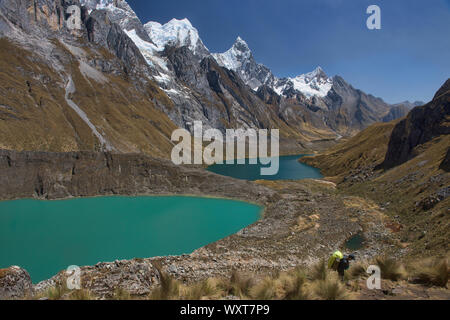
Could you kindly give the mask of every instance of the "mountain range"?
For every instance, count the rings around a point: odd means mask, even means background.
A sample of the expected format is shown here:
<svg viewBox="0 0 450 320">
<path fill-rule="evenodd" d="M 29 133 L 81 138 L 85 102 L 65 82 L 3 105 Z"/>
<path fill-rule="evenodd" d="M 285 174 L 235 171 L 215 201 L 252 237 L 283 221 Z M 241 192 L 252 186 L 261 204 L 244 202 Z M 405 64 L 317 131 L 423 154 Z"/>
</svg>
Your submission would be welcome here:
<svg viewBox="0 0 450 320">
<path fill-rule="evenodd" d="M 351 136 L 375 122 L 388 121 L 403 117 L 408 113 L 410 106 L 406 104 L 393 105 L 355 88 L 339 76 L 330 77 L 319 67 L 309 73 L 292 78 L 278 78 L 265 66 L 256 62 L 248 45 L 240 36 L 226 53 L 211 53 L 202 41 L 197 29 L 186 19 L 181 20 L 173 19 L 165 24 L 154 22 L 142 24 L 133 9 L 124 0 L 34 0 L 1 0 L 0 5 L 0 31 L 2 72 L 0 76 L 1 89 L 0 112 L 0 148 L 20 150 L 42 150 L 49 151 L 108 150 L 120 152 L 144 152 L 155 156 L 168 157 L 172 144 L 170 137 L 174 128 L 181 127 L 193 131 L 192 124 L 195 120 L 202 121 L 205 128 L 217 128 L 223 132 L 228 128 L 280 128 L 281 153 L 289 153 L 320 148 L 344 136 Z M 81 6 L 81 30 L 70 30 L 66 27 L 67 9 L 71 5 Z"/>
</svg>

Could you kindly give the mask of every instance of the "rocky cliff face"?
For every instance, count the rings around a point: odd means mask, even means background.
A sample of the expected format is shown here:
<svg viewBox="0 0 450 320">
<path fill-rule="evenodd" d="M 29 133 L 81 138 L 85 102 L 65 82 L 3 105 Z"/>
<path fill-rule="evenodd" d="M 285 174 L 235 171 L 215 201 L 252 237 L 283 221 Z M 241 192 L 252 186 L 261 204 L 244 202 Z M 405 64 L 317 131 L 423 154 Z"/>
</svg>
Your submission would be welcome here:
<svg viewBox="0 0 450 320">
<path fill-rule="evenodd" d="M 153 158 L 140 154 L 120 154 L 85 152 L 57 153 L 37 152 L 21 152 L 0 150 L 0 199 L 31 198 L 56 199 L 60 198 L 119 194 L 123 195 L 144 194 L 206 194 L 227 197 L 236 197 L 245 200 L 252 200 L 270 197 L 273 193 L 264 188 L 245 181 L 224 177 L 218 180 L 218 176 L 201 168 L 176 166 L 169 161 Z"/>
<path fill-rule="evenodd" d="M 382 165 L 385 168 L 391 168 L 401 164 L 409 160 L 417 155 L 415 148 L 428 142 L 437 137 L 450 134 L 450 78 L 439 90 L 431 102 L 421 107 L 417 107 L 410 112 L 406 119 L 399 122 L 394 129 L 390 140 L 388 149 L 385 160 Z"/>
<path fill-rule="evenodd" d="M 392 106 L 388 114 L 383 117 L 382 121 L 384 122 L 388 122 L 405 117 L 409 112 L 411 110 L 405 105 L 402 104 L 398 105 Z"/>
<path fill-rule="evenodd" d="M 127 31 L 135 30 L 138 36 L 145 41 L 151 41 L 147 33 L 144 29 L 139 19 L 136 14 L 128 4 L 125 0 L 80 0 L 80 4 L 88 10 L 88 14 L 95 10 L 104 10 L 109 13 L 108 15 L 112 23 L 119 25 L 120 29 Z"/>
<path fill-rule="evenodd" d="M 447 152 L 445 157 L 440 166 L 440 170 L 441 169 L 447 172 L 450 172 L 450 147 Z"/>
</svg>

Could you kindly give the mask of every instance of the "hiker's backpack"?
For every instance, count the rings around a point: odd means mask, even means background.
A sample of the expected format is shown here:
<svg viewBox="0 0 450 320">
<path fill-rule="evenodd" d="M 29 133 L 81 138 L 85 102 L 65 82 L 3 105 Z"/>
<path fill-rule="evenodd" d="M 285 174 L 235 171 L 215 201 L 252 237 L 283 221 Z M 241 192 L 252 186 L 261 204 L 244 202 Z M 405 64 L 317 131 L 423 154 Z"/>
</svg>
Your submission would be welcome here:
<svg viewBox="0 0 450 320">
<path fill-rule="evenodd" d="M 339 251 L 337 251 L 332 254 L 333 255 L 329 258 L 328 263 L 328 268 L 333 270 L 337 270 L 339 263 L 344 257 L 342 253 Z"/>
</svg>

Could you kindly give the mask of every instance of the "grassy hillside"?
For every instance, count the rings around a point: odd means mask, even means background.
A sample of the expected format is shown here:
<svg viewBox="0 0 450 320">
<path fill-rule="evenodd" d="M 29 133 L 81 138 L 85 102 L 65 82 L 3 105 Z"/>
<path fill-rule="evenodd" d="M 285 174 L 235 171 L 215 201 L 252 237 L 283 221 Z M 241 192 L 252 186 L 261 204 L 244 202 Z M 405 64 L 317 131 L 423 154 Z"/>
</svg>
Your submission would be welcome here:
<svg viewBox="0 0 450 320">
<path fill-rule="evenodd" d="M 402 164 L 387 170 L 376 167 L 384 161 L 390 139 L 390 134 L 397 122 L 383 124 L 375 124 L 348 141 L 341 143 L 327 152 L 314 157 L 302 158 L 304 162 L 319 167 L 327 178 L 338 183 L 339 193 L 356 195 L 373 200 L 392 218 L 393 222 L 385 226 L 392 230 L 398 238 L 404 253 L 412 257 L 418 254 L 429 256 L 442 256 L 449 252 L 449 245 L 448 236 L 450 232 L 450 174 L 443 165 L 450 146 L 450 135 L 441 135 L 423 144 L 417 145 L 413 151 L 416 156 Z"/>
<path fill-rule="evenodd" d="M 389 139 L 396 122 L 382 123 L 375 124 L 348 140 L 335 146 L 323 153 L 316 156 L 306 157 L 302 158 L 301 161 L 316 167 L 319 167 L 328 180 L 339 183 L 354 170 L 360 170 L 367 167 L 374 167 L 383 161 L 387 150 Z"/>
<path fill-rule="evenodd" d="M 89 150 L 100 150 L 100 143 L 87 124 L 65 101 L 65 87 L 67 83 L 66 75 L 71 75 L 76 91 L 70 97 L 83 111 L 96 128 L 113 146 L 117 152 L 143 152 L 150 155 L 168 158 L 173 145 L 169 138 L 176 127 L 170 119 L 156 107 L 154 103 L 162 103 L 169 108 L 171 103 L 167 96 L 150 81 L 147 85 L 147 91 L 137 90 L 124 75 L 116 75 L 103 73 L 83 64 L 84 57 L 101 60 L 105 58 L 105 50 L 89 48 L 77 50 L 77 56 L 58 41 L 53 42 L 54 55 L 59 57 L 64 69 L 57 72 L 54 67 L 48 65 L 30 52 L 21 48 L 3 37 L 0 41 L 0 129 L 0 149 L 53 151 L 58 152 Z"/>
</svg>

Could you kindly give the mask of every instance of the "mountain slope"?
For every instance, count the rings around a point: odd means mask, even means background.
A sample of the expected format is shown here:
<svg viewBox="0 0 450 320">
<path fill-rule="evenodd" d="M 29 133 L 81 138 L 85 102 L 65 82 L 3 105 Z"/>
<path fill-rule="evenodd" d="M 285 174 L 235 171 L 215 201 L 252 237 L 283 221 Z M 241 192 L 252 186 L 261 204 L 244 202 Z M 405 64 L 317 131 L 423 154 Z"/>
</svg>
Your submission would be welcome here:
<svg viewBox="0 0 450 320">
<path fill-rule="evenodd" d="M 318 67 L 310 73 L 300 75 L 293 78 L 284 78 L 280 79 L 274 76 L 268 68 L 256 62 L 248 45 L 244 40 L 239 37 L 227 52 L 213 55 L 220 65 L 237 73 L 246 84 L 256 91 L 266 91 L 270 88 L 271 96 L 270 101 L 279 101 L 280 108 L 288 112 L 291 119 L 289 124 L 302 122 L 309 117 L 310 124 L 320 130 L 328 130 L 338 136 L 343 135 L 352 135 L 374 123 L 379 122 L 388 117 L 394 120 L 405 115 L 401 110 L 391 110 L 391 106 L 386 103 L 381 99 L 374 97 L 354 88 L 341 77 L 337 76 L 332 78 L 328 77 L 322 68 Z"/>
<path fill-rule="evenodd" d="M 247 43 L 242 38 L 238 37 L 232 47 L 227 52 L 220 54 L 212 54 L 220 66 L 222 66 L 230 70 L 237 72 L 242 79 L 251 89 L 256 90 L 262 85 L 266 85 L 273 86 L 276 80 L 275 77 L 268 68 L 261 64 L 257 64 Z"/>
<path fill-rule="evenodd" d="M 386 225 L 398 233 L 398 246 L 406 249 L 404 253 L 411 255 L 420 253 L 428 255 L 443 254 L 449 250 L 447 237 L 450 231 L 450 222 L 448 218 L 448 209 L 450 205 L 450 173 L 448 169 L 448 160 L 450 151 L 449 110 L 450 102 L 449 79 L 442 87 L 429 104 L 413 109 L 405 119 L 389 123 L 375 124 L 349 140 L 318 156 L 302 158 L 302 161 L 319 167 L 330 180 L 338 182 L 341 192 L 366 197 L 375 201 L 388 213 L 392 220 Z"/>
<path fill-rule="evenodd" d="M 60 151 L 77 150 L 115 150 L 119 152 L 143 152 L 167 157 L 171 146 L 170 133 L 173 128 L 182 127 L 192 131 L 192 121 L 202 121 L 205 129 L 217 128 L 223 132 L 228 128 L 280 129 L 282 153 L 298 153 L 331 145 L 342 136 L 352 135 L 387 115 L 391 107 L 380 100 L 355 89 L 339 77 L 330 78 L 319 68 L 311 73 L 291 79 L 278 79 L 263 65 L 256 63 L 247 44 L 240 37 L 226 55 L 212 55 L 203 43 L 197 31 L 187 19 L 179 20 L 174 19 L 163 25 L 153 21 L 143 25 L 127 2 L 122 0 L 37 0 L 32 2 L 23 0 L 5 0 L 0 3 L 0 35 L 5 41 L 3 62 L 7 71 L 2 74 L 5 94 L 1 99 L 4 139 L 0 141 L 4 148 Z M 82 6 L 82 30 L 70 30 L 66 28 L 63 13 L 73 4 Z M 35 105 L 42 105 L 51 101 L 57 110 L 33 109 Z M 20 51 L 25 60 L 7 53 Z M 19 103 L 34 94 L 30 101 Z M 29 66 L 31 62 L 36 64 L 36 68 Z"/>
<path fill-rule="evenodd" d="M 415 108 L 408 114 L 407 118 L 401 121 L 395 128 L 392 134 L 385 160 L 382 165 L 383 167 L 390 168 L 403 163 L 416 156 L 418 152 L 415 148 L 420 145 L 422 145 L 436 137 L 450 134 L 450 78 L 436 94 L 432 101 L 425 106 Z"/>
<path fill-rule="evenodd" d="M 73 33 L 66 29 L 63 24 L 55 23 L 55 17 L 69 5 L 45 1 L 29 2 L 3 1 L 0 7 L 0 19 L 2 23 L 0 83 L 1 81 L 0 116 L 1 148 L 23 150 L 73 151 L 84 150 L 113 150 L 119 152 L 144 152 L 161 157 L 168 157 L 173 144 L 169 141 L 171 133 L 176 127 L 168 117 L 157 108 L 158 104 L 170 105 L 170 100 L 148 77 L 151 73 L 139 51 L 117 24 L 104 24 L 105 15 L 102 10 L 92 12 L 83 22 L 83 30 Z"/>
</svg>

